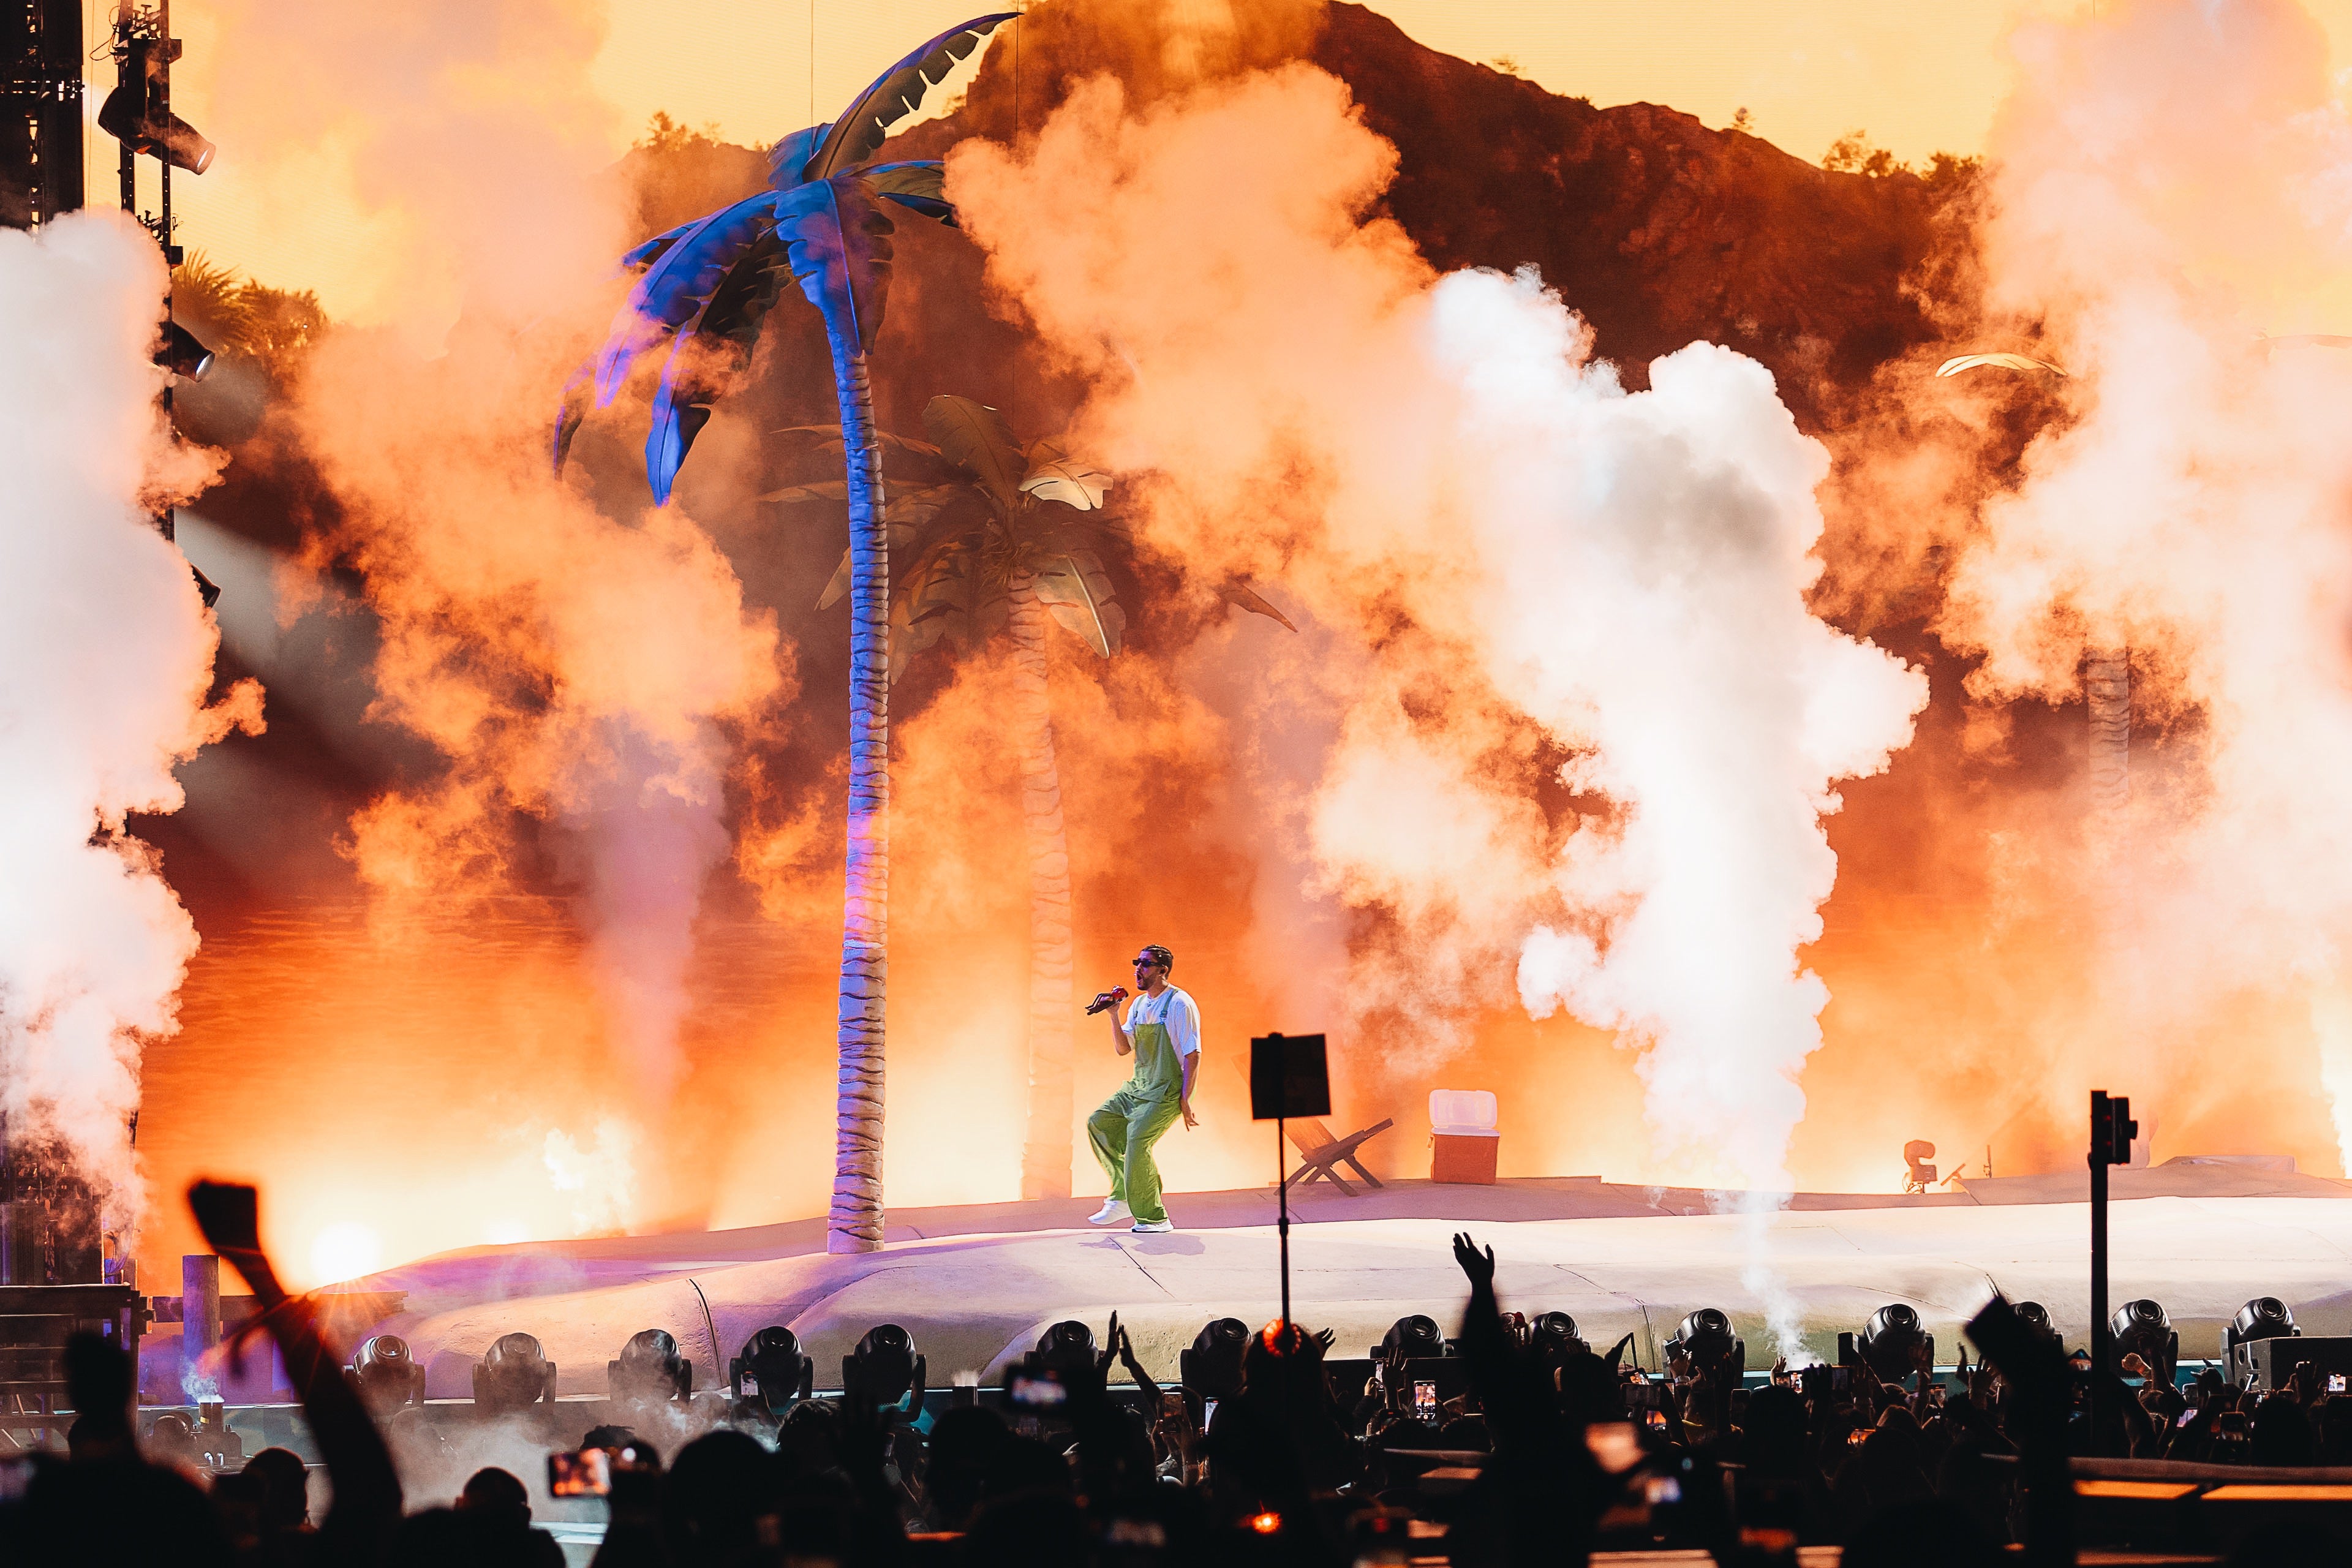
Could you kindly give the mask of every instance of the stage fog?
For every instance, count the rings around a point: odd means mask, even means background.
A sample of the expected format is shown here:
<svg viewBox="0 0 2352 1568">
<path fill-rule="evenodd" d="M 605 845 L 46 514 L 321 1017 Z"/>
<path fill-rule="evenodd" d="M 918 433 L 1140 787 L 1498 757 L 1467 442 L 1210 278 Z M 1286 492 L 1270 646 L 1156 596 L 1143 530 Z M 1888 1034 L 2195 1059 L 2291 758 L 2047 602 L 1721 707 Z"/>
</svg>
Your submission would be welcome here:
<svg viewBox="0 0 2352 1568">
<path fill-rule="evenodd" d="M 1336 1123 L 1397 1122 L 1366 1152 L 1375 1173 L 1426 1174 L 1429 1091 L 1496 1090 L 1504 1173 L 1773 1191 L 1899 1187 L 1906 1139 L 1978 1173 L 2077 1168 L 2086 1089 L 2129 1094 L 2156 1155 L 2263 1153 L 2339 1173 L 2352 1022 L 2336 939 L 2352 924 L 2345 457 L 2352 357 L 2335 346 L 2351 128 L 2331 98 L 2315 26 L 2288 5 L 2247 6 L 2197 48 L 2198 7 L 2149 0 L 2095 24 L 2033 26 L 1985 163 L 1821 171 L 1754 137 L 1643 105 L 1604 110 L 1418 45 L 1349 6 L 1055 4 L 998 33 L 889 155 L 942 158 L 961 230 L 898 214 L 874 377 L 879 426 L 920 440 L 935 396 L 972 398 L 1108 480 L 1115 650 L 1055 620 L 1043 645 L 1070 892 L 1071 1183 L 1104 1191 L 1077 1122 L 1127 1072 L 1081 1005 L 1156 941 L 1208 1022 L 1198 1129 L 1160 1143 L 1171 1191 L 1268 1184 L 1275 1132 L 1247 1120 L 1246 1041 L 1271 1029 L 1329 1033 Z M 318 181 L 368 226 L 364 268 L 259 283 L 331 291 L 323 320 L 225 278 L 179 283 L 183 319 L 241 345 L 177 411 L 229 464 L 180 514 L 187 554 L 222 587 L 215 693 L 257 679 L 268 722 L 184 763 L 185 806 L 131 819 L 197 929 L 173 1031 L 144 1019 L 136 1180 L 168 1196 L 200 1172 L 258 1182 L 277 1251 L 309 1285 L 444 1248 L 626 1229 L 739 1226 L 823 1214 L 833 1184 L 850 650 L 846 605 L 821 606 L 848 538 L 820 431 L 837 417 L 822 328 L 790 281 L 747 357 L 710 353 L 711 413 L 663 507 L 646 481 L 656 354 L 551 462 L 556 416 L 630 288 L 616 256 L 762 182 L 764 153 L 659 126 L 635 148 L 588 78 L 594 27 L 559 5 L 515 0 L 513 34 L 443 21 L 480 53 L 322 79 L 376 16 L 251 0 L 191 54 L 186 100 L 252 186 Z M 1032 1058 L 1034 667 L 987 628 L 908 652 L 891 689 L 886 1201 L 896 1207 L 1021 1196 Z M 199 1248 L 176 1202 L 152 1202 L 136 1244 L 151 1270 Z"/>
</svg>

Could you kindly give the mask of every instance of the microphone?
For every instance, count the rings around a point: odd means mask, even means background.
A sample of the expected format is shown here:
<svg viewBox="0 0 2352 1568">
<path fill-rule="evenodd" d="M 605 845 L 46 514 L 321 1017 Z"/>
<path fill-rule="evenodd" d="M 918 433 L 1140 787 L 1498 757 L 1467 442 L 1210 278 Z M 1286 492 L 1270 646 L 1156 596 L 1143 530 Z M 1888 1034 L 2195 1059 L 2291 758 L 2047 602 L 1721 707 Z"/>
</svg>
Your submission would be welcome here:
<svg viewBox="0 0 2352 1568">
<path fill-rule="evenodd" d="M 1125 986 L 1115 986 L 1109 990 L 1098 994 L 1086 1010 L 1086 1016 L 1092 1016 L 1111 1008 L 1129 994 Z"/>
</svg>

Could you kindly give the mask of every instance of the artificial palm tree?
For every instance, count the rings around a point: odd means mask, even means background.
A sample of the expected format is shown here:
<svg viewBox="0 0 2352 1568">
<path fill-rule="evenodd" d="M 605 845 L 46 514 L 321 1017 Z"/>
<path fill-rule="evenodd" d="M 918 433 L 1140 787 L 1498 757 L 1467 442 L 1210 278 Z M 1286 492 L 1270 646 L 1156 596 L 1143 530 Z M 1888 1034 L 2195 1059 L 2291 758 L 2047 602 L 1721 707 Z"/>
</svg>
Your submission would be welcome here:
<svg viewBox="0 0 2352 1568">
<path fill-rule="evenodd" d="M 867 363 L 886 303 L 893 226 L 884 202 L 952 225 L 938 161 L 869 163 L 893 125 L 918 108 L 926 91 L 1014 12 L 982 16 L 938 36 L 875 80 L 836 121 L 788 135 L 772 150 L 770 189 L 647 241 L 623 258 L 640 272 L 601 353 L 567 384 L 554 444 L 559 469 L 592 392 L 597 407 L 614 399 L 638 360 L 667 340 L 646 450 L 646 475 L 657 505 L 667 503 L 677 471 L 790 276 L 823 315 L 842 428 L 850 530 L 851 714 L 845 918 L 837 1010 L 838 1087 L 835 1176 L 828 1228 L 829 1251 L 870 1251 L 882 1246 L 882 1126 L 887 982 L 888 584 L 882 480 Z"/>
<path fill-rule="evenodd" d="M 1127 619 L 1108 564 L 1132 553 L 1129 526 L 1103 510 L 1111 481 L 1053 440 L 1019 443 L 997 410 L 961 396 L 938 396 L 923 410 L 929 442 L 885 434 L 886 464 L 908 479 L 884 509 L 893 566 L 889 626 L 889 672 L 895 681 L 914 657 L 944 641 L 966 652 L 1000 632 L 1008 637 L 1013 654 L 1025 846 L 1030 868 L 1031 944 L 1028 1031 L 1029 1078 L 1021 1187 L 1023 1197 L 1069 1196 L 1073 1184 L 1072 899 L 1045 652 L 1046 626 L 1055 623 L 1106 660 L 1119 650 Z M 764 500 L 841 503 L 849 491 L 836 481 L 772 491 Z M 1219 590 L 1230 604 L 1292 624 L 1244 581 L 1229 578 Z M 854 561 L 846 554 L 818 604 L 827 608 L 850 590 Z M 831 427 L 803 427 L 791 433 L 840 437 Z"/>
</svg>

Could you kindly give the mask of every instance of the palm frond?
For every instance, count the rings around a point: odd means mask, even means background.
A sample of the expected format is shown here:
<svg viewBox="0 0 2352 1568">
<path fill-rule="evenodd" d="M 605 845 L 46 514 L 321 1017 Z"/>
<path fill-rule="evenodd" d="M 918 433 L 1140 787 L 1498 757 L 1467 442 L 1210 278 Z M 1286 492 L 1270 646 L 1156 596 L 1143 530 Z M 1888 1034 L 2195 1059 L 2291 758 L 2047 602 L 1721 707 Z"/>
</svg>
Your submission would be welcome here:
<svg viewBox="0 0 2352 1568">
<path fill-rule="evenodd" d="M 999 411 L 963 396 L 941 395 L 931 398 L 922 412 L 926 428 L 947 459 L 972 476 L 1002 506 L 1009 510 L 1014 501 L 1024 468 L 1021 451 Z"/>
<path fill-rule="evenodd" d="M 1947 359 L 1935 373 L 1937 378 L 1949 377 L 1978 367 L 1992 367 L 2023 372 L 2041 371 L 2064 376 L 2068 374 L 2056 364 L 2021 354 L 2004 352 L 1968 354 Z"/>
<path fill-rule="evenodd" d="M 1298 630 L 1286 615 L 1256 591 L 1245 578 L 1233 577 L 1219 584 L 1218 593 L 1223 601 L 1249 612 L 1272 618 L 1295 634 Z"/>
<path fill-rule="evenodd" d="M 806 166 L 831 129 L 829 122 L 795 132 L 779 140 L 769 153 L 770 175 L 769 185 L 775 190 L 787 190 L 807 180 Z"/>
<path fill-rule="evenodd" d="M 617 312 L 606 343 L 595 361 L 596 405 L 606 406 L 617 393 L 635 360 L 698 314 L 730 268 L 773 224 L 776 196 L 763 193 L 723 208 L 696 223 L 660 253 L 637 281 Z"/>
<path fill-rule="evenodd" d="M 1040 500 L 1056 502 L 1082 512 L 1100 510 L 1111 487 L 1110 478 L 1083 463 L 1056 455 L 1034 463 L 1017 488 Z"/>
<path fill-rule="evenodd" d="M 853 175 L 844 179 L 814 181 L 776 198 L 778 236 L 786 246 L 792 270 L 806 297 L 819 309 L 834 342 L 862 351 L 869 350 L 880 325 L 892 254 L 888 237 L 893 229 L 870 190 Z"/>
<path fill-rule="evenodd" d="M 1056 622 L 1088 644 L 1099 657 L 1108 658 L 1118 650 L 1126 622 L 1124 611 L 1115 599 L 1115 590 L 1098 558 L 1088 551 L 1051 557 L 1035 574 L 1035 595 Z"/>
<path fill-rule="evenodd" d="M 790 275 L 784 247 L 772 231 L 761 236 L 724 276 L 698 319 L 677 335 L 663 371 L 653 406 L 646 453 L 647 479 L 657 504 L 666 504 L 674 480 L 694 440 L 740 366 L 749 362 L 762 326 Z"/>
<path fill-rule="evenodd" d="M 985 36 L 1003 22 L 1017 19 L 1017 13 L 996 13 L 975 18 L 939 35 L 891 67 L 865 89 L 836 120 L 805 165 L 804 178 L 824 181 L 852 169 L 877 152 L 887 135 L 889 128 L 919 108 L 926 92 L 973 50 Z"/>
<path fill-rule="evenodd" d="M 858 171 L 858 175 L 879 195 L 950 227 L 960 227 L 954 207 L 943 195 L 943 163 L 937 160 L 916 160 L 871 166 Z"/>
</svg>

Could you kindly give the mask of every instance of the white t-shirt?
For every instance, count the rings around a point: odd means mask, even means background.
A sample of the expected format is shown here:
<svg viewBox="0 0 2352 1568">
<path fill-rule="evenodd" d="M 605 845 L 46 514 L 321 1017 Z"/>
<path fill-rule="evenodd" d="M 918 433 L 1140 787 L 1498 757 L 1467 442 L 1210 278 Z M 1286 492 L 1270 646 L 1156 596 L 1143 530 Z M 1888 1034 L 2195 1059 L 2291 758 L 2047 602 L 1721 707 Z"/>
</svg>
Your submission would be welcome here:
<svg viewBox="0 0 2352 1568">
<path fill-rule="evenodd" d="M 1167 1030 L 1172 1047 L 1180 1059 L 1196 1055 L 1200 1047 L 1200 1025 L 1198 1005 L 1187 993 L 1169 984 L 1156 998 L 1147 994 L 1139 994 L 1129 1002 L 1122 1028 L 1131 1040 L 1137 1026 L 1147 1023 L 1160 1023 Z"/>
</svg>

